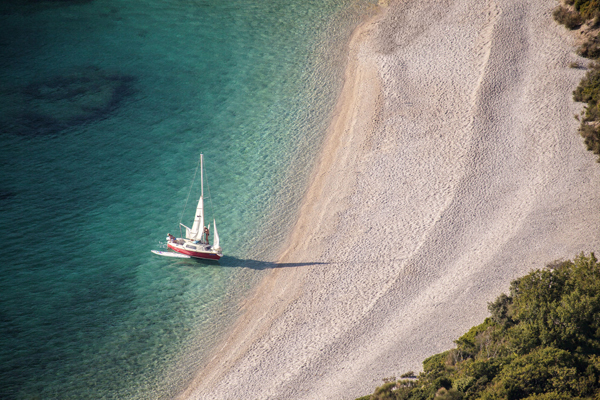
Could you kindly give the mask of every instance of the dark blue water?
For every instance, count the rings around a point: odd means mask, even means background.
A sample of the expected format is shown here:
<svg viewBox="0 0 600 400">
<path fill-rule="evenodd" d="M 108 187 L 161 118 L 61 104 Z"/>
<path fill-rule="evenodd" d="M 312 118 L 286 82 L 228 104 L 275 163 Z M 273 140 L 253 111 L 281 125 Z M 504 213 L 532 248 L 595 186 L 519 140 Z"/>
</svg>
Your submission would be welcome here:
<svg viewBox="0 0 600 400">
<path fill-rule="evenodd" d="M 0 274 L 0 399 L 66 398 L 168 398 L 183 386 L 238 311 L 237 302 L 270 268 L 283 267 L 271 264 L 297 211 L 310 168 L 321 143 L 340 85 L 348 35 L 369 6 L 367 1 L 339 0 L 300 1 L 284 0 L 15 1 L 0 4 L 0 232 L 4 245 Z M 208 216 L 216 218 L 225 257 L 218 263 L 164 259 L 149 253 L 159 248 L 167 232 L 178 233 L 178 226 L 200 152 L 204 152 L 209 194 Z M 191 224 L 200 188 L 194 187 L 182 223 Z"/>
</svg>

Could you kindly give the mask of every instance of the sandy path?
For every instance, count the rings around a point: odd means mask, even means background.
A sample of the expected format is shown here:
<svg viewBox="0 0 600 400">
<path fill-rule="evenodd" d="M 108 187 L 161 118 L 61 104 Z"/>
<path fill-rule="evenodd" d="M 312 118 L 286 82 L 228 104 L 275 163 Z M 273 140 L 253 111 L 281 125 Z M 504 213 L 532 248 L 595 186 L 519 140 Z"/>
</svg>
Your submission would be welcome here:
<svg viewBox="0 0 600 400">
<path fill-rule="evenodd" d="M 551 20 L 552 0 L 521 1 L 411 0 L 395 3 L 353 34 L 345 85 L 329 135 L 288 247 L 279 262 L 322 262 L 313 266 L 274 269 L 244 306 L 246 311 L 227 340 L 181 398 L 208 399 L 350 399 L 372 392 L 384 377 L 420 369 L 423 358 L 452 347 L 454 339 L 487 316 L 487 303 L 508 288 L 510 280 L 555 260 L 600 249 L 600 169 L 575 132 L 578 125 L 573 116 L 581 108 L 571 101 L 571 92 L 584 72 L 567 66 L 576 59 L 569 34 Z"/>
</svg>

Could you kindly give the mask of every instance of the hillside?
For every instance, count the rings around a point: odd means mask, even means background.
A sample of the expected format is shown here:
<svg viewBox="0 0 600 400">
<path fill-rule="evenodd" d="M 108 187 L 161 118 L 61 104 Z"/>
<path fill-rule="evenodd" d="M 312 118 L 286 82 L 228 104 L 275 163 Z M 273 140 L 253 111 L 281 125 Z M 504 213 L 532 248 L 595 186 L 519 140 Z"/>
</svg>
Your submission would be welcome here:
<svg viewBox="0 0 600 400">
<path fill-rule="evenodd" d="M 415 379 L 390 379 L 372 395 L 361 398 L 374 400 L 401 399 L 569 399 L 591 399 L 600 397 L 600 265 L 593 253 L 588 257 L 582 256 L 531 273 L 512 282 L 509 295 L 503 294 L 488 306 L 492 316 L 470 330 L 456 341 L 456 348 L 430 357 L 423 362 L 423 372 Z"/>
</svg>

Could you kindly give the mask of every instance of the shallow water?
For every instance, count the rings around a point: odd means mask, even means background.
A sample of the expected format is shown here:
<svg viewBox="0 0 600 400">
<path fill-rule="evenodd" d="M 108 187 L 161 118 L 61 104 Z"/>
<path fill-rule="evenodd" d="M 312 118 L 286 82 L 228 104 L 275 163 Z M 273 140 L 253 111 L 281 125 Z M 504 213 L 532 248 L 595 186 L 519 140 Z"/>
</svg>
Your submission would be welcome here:
<svg viewBox="0 0 600 400">
<path fill-rule="evenodd" d="M 0 6 L 0 132 L 0 231 L 6 244 L 0 276 L 0 398 L 168 398 L 185 384 L 224 329 L 238 313 L 237 302 L 269 268 L 284 267 L 271 264 L 290 226 L 339 90 L 344 60 L 344 45 L 352 28 L 369 9 L 368 1 L 153 0 L 140 1 L 11 2 Z M 191 224 L 200 188 L 193 186 L 186 212 L 182 214 L 200 152 L 204 152 L 209 191 L 208 214 L 216 219 L 225 255 L 220 263 L 166 259 L 150 254 L 150 249 L 160 249 L 167 231 L 178 235 L 178 223 Z"/>
</svg>

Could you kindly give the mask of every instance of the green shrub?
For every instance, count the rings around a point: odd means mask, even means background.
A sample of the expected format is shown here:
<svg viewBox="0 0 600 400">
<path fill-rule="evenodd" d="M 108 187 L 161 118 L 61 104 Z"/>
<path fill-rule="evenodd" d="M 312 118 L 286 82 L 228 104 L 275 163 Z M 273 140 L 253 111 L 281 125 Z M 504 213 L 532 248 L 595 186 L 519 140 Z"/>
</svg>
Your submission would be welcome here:
<svg viewBox="0 0 600 400">
<path fill-rule="evenodd" d="M 498 358 L 489 358 L 475 361 L 467 365 L 465 369 L 466 375 L 471 377 L 476 380 L 478 380 L 485 377 L 485 381 L 492 380 L 496 376 L 501 369 L 504 364 L 510 362 L 510 359 Z"/>
<path fill-rule="evenodd" d="M 536 394 L 527 397 L 526 400 L 576 400 L 581 399 L 578 397 L 574 397 L 568 394 L 563 393 L 551 392 L 547 392 L 549 393 Z"/>
<path fill-rule="evenodd" d="M 578 372 L 574 365 L 574 359 L 568 351 L 552 348 L 541 348 L 530 353 L 517 358 L 503 369 L 495 380 L 496 383 L 482 394 L 483 398 L 489 397 L 493 398 L 497 396 L 512 399 L 519 399 L 549 391 L 555 391 L 569 394 L 573 397 L 578 394 Z"/>
<path fill-rule="evenodd" d="M 575 0 L 573 4 L 574 4 L 575 8 L 581 15 L 582 19 L 589 20 L 595 18 L 600 10 L 600 0 Z"/>
<path fill-rule="evenodd" d="M 409 400 L 411 393 L 415 387 L 415 382 L 408 380 L 401 380 L 397 382 L 388 382 L 381 386 L 376 389 L 374 393 L 370 396 L 365 396 L 355 400 Z"/>
<path fill-rule="evenodd" d="M 423 367 L 425 373 L 430 374 L 440 373 L 444 371 L 447 358 L 449 351 L 448 351 L 432 356 L 423 361 Z"/>
<path fill-rule="evenodd" d="M 587 40 L 579 47 L 578 52 L 580 56 L 592 59 L 596 59 L 600 57 L 600 45 L 599 40 L 596 36 Z"/>
<path fill-rule="evenodd" d="M 554 9 L 553 14 L 554 19 L 559 23 L 564 25 L 571 30 L 579 28 L 584 22 L 579 12 L 569 10 L 563 6 L 559 6 Z"/>
<path fill-rule="evenodd" d="M 600 86 L 599 70 L 597 65 L 592 65 L 592 70 L 587 73 L 574 93 L 574 100 L 587 103 L 585 117 L 581 122 L 579 132 L 583 138 L 587 149 L 599 155 L 598 162 L 600 162 L 600 138 L 598 126 L 600 125 L 600 110 L 597 106 L 600 102 L 599 90 Z M 573 6 L 573 10 L 560 5 L 554 9 L 553 16 L 556 21 L 564 25 L 569 29 L 577 29 L 585 23 L 594 28 L 600 26 L 600 0 L 563 0 L 566 5 Z M 581 56 L 591 59 L 600 59 L 600 38 L 596 32 L 594 36 L 590 37 L 579 47 L 578 52 Z M 571 63 L 570 68 L 579 68 L 579 63 Z M 497 315 L 493 314 L 494 320 L 500 320 Z"/>
<path fill-rule="evenodd" d="M 433 386 L 439 390 L 440 388 L 449 389 L 452 387 L 452 381 L 447 377 L 445 376 L 437 378 L 433 383 Z"/>
<path fill-rule="evenodd" d="M 453 383 L 453 388 L 460 392 L 466 392 L 473 386 L 476 381 L 475 377 L 469 376 L 465 376 L 455 380 Z"/>
<path fill-rule="evenodd" d="M 580 125 L 579 132 L 584 139 L 587 149 L 591 151 L 595 154 L 600 155 L 600 133 L 598 126 L 600 123 L 600 71 L 597 64 L 592 64 L 590 69 L 587 73 L 573 93 L 574 101 L 583 102 L 587 103 L 585 110 L 585 115 Z M 600 163 L 600 156 L 598 160 Z"/>
<path fill-rule="evenodd" d="M 589 124 L 581 124 L 579 131 L 580 135 L 584 138 L 584 143 L 586 144 L 587 150 L 591 151 L 595 154 L 600 155 L 600 131 L 595 127 Z M 600 162 L 600 156 L 597 161 Z"/>
<path fill-rule="evenodd" d="M 587 72 L 576 89 L 574 90 L 573 95 L 574 101 L 579 102 L 583 102 L 595 105 L 598 103 L 600 91 L 600 71 L 595 68 Z"/>
<path fill-rule="evenodd" d="M 463 399 L 464 393 L 460 392 L 455 389 L 448 389 L 441 387 L 436 393 L 434 399 L 437 400 L 459 400 Z"/>
<path fill-rule="evenodd" d="M 375 392 L 370 397 L 371 400 L 394 400 L 397 398 L 393 392 L 396 386 L 396 382 L 389 382 L 377 388 Z"/>
<path fill-rule="evenodd" d="M 512 297 L 508 296 L 503 293 L 493 302 L 488 304 L 488 309 L 490 312 L 492 320 L 497 324 L 506 328 L 507 328 L 514 324 L 514 322 L 510 316 L 510 311 L 509 309 L 512 304 Z"/>
<path fill-rule="evenodd" d="M 512 282 L 509 295 L 503 295 L 490 305 L 492 316 L 456 340 L 457 348 L 428 358 L 423 363 L 423 371 L 416 380 L 388 382 L 377 389 L 370 399 L 416 400 L 445 399 L 518 399 L 551 400 L 600 398 L 600 265 L 593 253 L 588 257 L 581 255 L 572 261 L 554 263 L 545 269 L 535 271 Z M 507 317 L 511 322 L 509 327 L 506 323 Z"/>
</svg>

